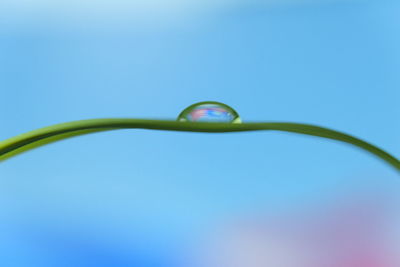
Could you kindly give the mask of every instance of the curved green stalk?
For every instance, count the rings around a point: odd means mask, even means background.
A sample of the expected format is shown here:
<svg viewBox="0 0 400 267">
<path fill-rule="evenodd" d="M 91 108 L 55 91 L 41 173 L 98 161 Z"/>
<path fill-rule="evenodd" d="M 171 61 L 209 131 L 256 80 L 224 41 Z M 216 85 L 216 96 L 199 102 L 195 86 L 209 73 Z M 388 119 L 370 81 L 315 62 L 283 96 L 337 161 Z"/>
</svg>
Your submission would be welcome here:
<svg viewBox="0 0 400 267">
<path fill-rule="evenodd" d="M 22 134 L 0 142 L 0 162 L 26 151 L 54 142 L 68 138 L 81 135 L 103 131 L 122 129 L 145 129 L 175 131 L 198 132 L 219 133 L 270 130 L 290 132 L 326 138 L 335 140 L 350 144 L 369 152 L 386 162 L 400 172 L 400 161 L 393 156 L 381 149 L 373 145 L 362 140 L 347 134 L 321 127 L 305 124 L 280 122 L 258 123 L 242 123 L 238 124 L 220 123 L 190 122 L 184 122 L 164 120 L 128 119 L 92 119 L 59 124 Z"/>
</svg>

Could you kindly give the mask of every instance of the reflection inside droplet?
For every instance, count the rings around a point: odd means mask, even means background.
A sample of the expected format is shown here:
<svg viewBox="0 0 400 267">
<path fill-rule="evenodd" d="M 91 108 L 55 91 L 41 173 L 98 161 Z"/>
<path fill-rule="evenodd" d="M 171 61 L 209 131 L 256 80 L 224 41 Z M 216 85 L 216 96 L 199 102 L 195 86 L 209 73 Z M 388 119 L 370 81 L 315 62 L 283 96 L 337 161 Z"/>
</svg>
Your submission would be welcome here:
<svg viewBox="0 0 400 267">
<path fill-rule="evenodd" d="M 207 101 L 209 102 L 200 102 L 192 105 L 186 108 L 178 117 L 178 121 L 203 122 L 208 122 L 231 123 L 240 123 L 241 121 L 239 116 L 235 110 L 227 105 L 217 102 Z"/>
</svg>

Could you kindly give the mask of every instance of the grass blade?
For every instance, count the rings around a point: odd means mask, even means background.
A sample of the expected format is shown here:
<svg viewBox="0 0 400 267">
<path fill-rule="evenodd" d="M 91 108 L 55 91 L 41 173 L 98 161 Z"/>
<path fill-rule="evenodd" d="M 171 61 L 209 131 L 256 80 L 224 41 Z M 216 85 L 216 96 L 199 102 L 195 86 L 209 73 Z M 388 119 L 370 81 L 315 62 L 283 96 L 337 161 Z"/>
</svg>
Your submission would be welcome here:
<svg viewBox="0 0 400 267">
<path fill-rule="evenodd" d="M 192 122 L 182 122 L 167 120 L 127 119 L 93 119 L 64 123 L 55 125 L 32 131 L 0 142 L 0 162 L 12 157 L 41 146 L 65 139 L 82 135 L 110 130 L 127 129 L 143 129 L 173 131 L 178 131 L 212 133 L 241 132 L 248 131 L 259 131 L 264 130 L 289 132 L 331 139 L 353 145 L 376 156 L 390 165 L 400 172 L 400 161 L 396 158 L 383 150 L 367 142 L 353 136 L 337 131 L 322 127 L 306 124 L 279 122 L 243 123 L 238 124 L 218 123 Z"/>
</svg>

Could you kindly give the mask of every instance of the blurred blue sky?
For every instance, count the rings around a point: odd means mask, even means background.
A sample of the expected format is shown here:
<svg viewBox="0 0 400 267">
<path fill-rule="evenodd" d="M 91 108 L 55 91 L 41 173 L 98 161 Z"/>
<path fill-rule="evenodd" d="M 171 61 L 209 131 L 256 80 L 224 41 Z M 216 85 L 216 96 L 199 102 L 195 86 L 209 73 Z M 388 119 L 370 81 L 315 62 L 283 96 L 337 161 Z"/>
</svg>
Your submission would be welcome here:
<svg viewBox="0 0 400 267">
<path fill-rule="evenodd" d="M 348 132 L 378 145 L 395 155 L 400 156 L 400 75 L 400 33 L 400 2 L 387 0 L 344 1 L 220 1 L 164 2 L 84 1 L 82 6 L 67 1 L 54 4 L 44 0 L 39 2 L 3 1 L 0 10 L 0 87 L 1 93 L 0 140 L 26 131 L 60 122 L 90 118 L 121 117 L 174 119 L 182 109 L 195 102 L 207 100 L 221 101 L 234 107 L 245 121 L 287 121 L 311 123 Z M 276 209 L 306 203 L 322 203 L 331 193 L 367 185 L 396 194 L 400 191 L 397 173 L 375 158 L 349 146 L 324 140 L 273 132 L 229 134 L 196 134 L 134 130 L 124 130 L 81 137 L 38 149 L 2 164 L 0 172 L 0 212 L 1 220 L 0 257 L 5 266 L 64 266 L 131 266 L 143 260 L 142 266 L 165 266 L 164 255 L 192 239 L 221 218 L 262 209 Z M 145 262 L 150 258 L 156 262 L 154 255 L 159 255 L 161 263 Z"/>
</svg>

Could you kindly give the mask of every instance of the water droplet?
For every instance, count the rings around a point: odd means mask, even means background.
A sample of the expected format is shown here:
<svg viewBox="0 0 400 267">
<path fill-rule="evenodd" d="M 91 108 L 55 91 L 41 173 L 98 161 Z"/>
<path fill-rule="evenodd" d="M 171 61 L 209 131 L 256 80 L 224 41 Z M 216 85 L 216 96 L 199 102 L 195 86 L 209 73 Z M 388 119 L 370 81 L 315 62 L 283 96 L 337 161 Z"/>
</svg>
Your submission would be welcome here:
<svg viewBox="0 0 400 267">
<path fill-rule="evenodd" d="M 242 123 L 238 114 L 234 109 L 227 105 L 219 102 L 209 101 L 205 101 L 207 102 L 202 102 L 196 103 L 188 107 L 182 111 L 178 117 L 178 121 L 182 121 L 183 122 L 187 121 L 194 122 L 202 122 L 237 123 Z"/>
</svg>

